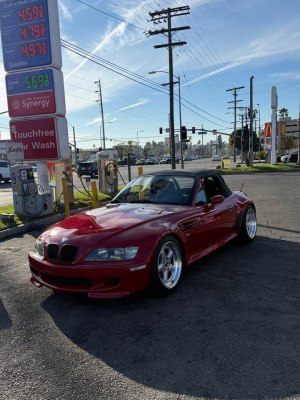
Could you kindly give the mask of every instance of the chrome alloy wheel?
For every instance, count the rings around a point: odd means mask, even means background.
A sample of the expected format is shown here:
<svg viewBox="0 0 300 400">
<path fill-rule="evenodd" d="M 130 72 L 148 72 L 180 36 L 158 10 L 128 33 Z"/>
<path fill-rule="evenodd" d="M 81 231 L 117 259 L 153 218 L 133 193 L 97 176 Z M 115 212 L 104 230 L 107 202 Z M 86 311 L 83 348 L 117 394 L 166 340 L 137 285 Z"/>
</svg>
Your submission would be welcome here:
<svg viewBox="0 0 300 400">
<path fill-rule="evenodd" d="M 181 252 L 177 245 L 174 242 L 170 241 L 165 243 L 160 252 L 158 258 L 158 274 L 161 282 L 165 288 L 170 289 L 174 288 L 177 284 L 180 278 L 182 269 L 182 257 Z"/>
<path fill-rule="evenodd" d="M 249 208 L 247 212 L 246 221 L 246 225 L 247 233 L 250 239 L 254 239 L 255 235 L 256 235 L 257 225 L 256 216 L 255 212 L 253 208 Z"/>
</svg>

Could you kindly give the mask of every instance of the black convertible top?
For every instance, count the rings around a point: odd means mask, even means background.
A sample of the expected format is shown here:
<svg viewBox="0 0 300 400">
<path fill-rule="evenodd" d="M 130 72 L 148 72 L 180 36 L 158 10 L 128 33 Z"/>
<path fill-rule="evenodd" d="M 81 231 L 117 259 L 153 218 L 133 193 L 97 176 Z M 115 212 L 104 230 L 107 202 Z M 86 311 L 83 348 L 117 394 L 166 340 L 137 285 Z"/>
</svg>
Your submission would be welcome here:
<svg viewBox="0 0 300 400">
<path fill-rule="evenodd" d="M 226 184 L 222 176 L 219 174 L 212 171 L 206 170 L 185 171 L 179 170 L 162 170 L 164 171 L 151 172 L 143 174 L 145 175 L 149 175 L 153 176 L 154 175 L 174 175 L 181 176 L 179 175 L 186 176 L 197 176 L 204 179 L 207 178 L 211 177 L 215 179 L 218 179 L 223 188 L 225 193 L 226 193 L 226 197 L 229 197 L 232 193 L 232 192 Z"/>
</svg>

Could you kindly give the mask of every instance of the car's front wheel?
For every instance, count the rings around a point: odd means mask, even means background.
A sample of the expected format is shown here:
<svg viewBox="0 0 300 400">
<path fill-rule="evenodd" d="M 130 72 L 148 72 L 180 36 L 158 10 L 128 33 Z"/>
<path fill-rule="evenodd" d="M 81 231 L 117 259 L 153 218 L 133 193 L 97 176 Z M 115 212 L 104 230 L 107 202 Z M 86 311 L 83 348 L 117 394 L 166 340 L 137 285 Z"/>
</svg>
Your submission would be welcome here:
<svg viewBox="0 0 300 400">
<path fill-rule="evenodd" d="M 152 263 L 150 278 L 149 283 L 149 287 L 152 293 L 157 294 L 164 295 L 172 293 L 178 286 L 180 281 L 183 265 L 183 256 L 180 244 L 176 238 L 169 236 L 167 236 L 159 243 L 156 249 Z"/>
<path fill-rule="evenodd" d="M 255 239 L 257 230 L 257 224 L 256 213 L 254 207 L 250 204 L 246 209 L 244 215 L 240 233 L 240 240 L 244 243 L 250 243 Z"/>
</svg>

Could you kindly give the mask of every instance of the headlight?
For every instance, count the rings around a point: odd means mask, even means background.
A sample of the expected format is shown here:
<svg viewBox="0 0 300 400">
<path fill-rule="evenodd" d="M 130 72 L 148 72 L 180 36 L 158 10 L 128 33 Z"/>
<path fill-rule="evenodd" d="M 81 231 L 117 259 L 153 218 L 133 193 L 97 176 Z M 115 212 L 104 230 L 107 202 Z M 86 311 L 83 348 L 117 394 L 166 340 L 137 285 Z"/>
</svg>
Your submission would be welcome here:
<svg viewBox="0 0 300 400">
<path fill-rule="evenodd" d="M 43 241 L 42 243 L 39 239 L 36 241 L 35 248 L 35 252 L 41 256 L 44 256 L 44 248 Z"/>
<path fill-rule="evenodd" d="M 136 255 L 138 251 L 139 247 L 128 247 L 126 248 L 100 248 L 92 251 L 85 259 L 85 261 L 116 261 L 129 260 L 133 259 Z"/>
</svg>

